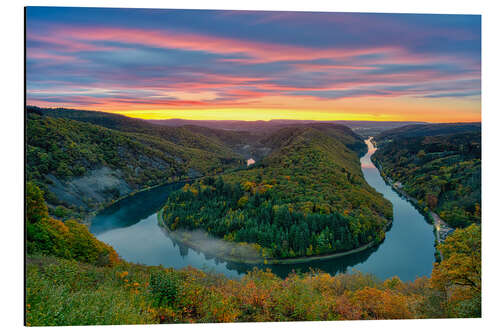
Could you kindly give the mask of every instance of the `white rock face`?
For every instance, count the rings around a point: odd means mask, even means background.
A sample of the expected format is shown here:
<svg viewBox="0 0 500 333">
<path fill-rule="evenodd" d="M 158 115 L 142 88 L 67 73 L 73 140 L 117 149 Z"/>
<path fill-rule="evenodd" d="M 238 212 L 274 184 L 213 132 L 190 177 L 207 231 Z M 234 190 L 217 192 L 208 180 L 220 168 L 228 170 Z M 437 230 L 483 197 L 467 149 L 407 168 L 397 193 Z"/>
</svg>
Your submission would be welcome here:
<svg viewBox="0 0 500 333">
<path fill-rule="evenodd" d="M 128 194 L 133 190 L 130 187 L 125 181 L 120 171 L 114 171 L 107 167 L 103 167 L 91 171 L 85 176 L 74 178 L 68 181 L 62 181 L 52 175 L 47 176 L 53 183 L 47 186 L 51 192 L 55 194 L 58 199 L 69 204 L 86 208 L 93 204 L 95 205 L 106 201 L 113 198 L 113 194 L 120 196 Z"/>
</svg>

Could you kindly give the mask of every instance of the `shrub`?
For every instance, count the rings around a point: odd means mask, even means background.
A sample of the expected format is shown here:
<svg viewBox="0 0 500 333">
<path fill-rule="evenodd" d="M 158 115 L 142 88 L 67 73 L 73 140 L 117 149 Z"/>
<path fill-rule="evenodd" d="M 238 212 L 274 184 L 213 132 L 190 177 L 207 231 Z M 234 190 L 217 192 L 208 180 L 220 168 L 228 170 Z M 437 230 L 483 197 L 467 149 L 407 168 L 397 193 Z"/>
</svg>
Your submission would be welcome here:
<svg viewBox="0 0 500 333">
<path fill-rule="evenodd" d="M 176 303 L 177 299 L 180 289 L 180 281 L 178 276 L 175 272 L 171 271 L 158 271 L 152 273 L 150 277 L 150 282 L 149 284 L 150 290 L 154 297 L 156 302 L 156 305 L 160 307 L 166 305 L 173 305 Z"/>
</svg>

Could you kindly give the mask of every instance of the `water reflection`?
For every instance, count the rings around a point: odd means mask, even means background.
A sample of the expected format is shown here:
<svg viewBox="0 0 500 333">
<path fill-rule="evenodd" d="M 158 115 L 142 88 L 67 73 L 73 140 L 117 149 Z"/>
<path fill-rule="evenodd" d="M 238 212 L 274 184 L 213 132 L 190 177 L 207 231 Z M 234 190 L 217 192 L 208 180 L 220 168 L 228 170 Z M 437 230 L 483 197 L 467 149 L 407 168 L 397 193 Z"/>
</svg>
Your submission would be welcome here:
<svg viewBox="0 0 500 333">
<path fill-rule="evenodd" d="M 162 207 L 170 193 L 175 190 L 179 189 L 186 183 L 180 182 L 178 183 L 165 185 L 157 187 L 147 191 L 140 192 L 133 196 L 128 197 L 118 202 L 103 210 L 93 218 L 90 230 L 93 234 L 98 235 L 106 231 L 118 228 L 124 228 L 135 224 L 151 215 Z"/>
<path fill-rule="evenodd" d="M 368 153 L 361 158 L 362 171 L 368 183 L 393 203 L 394 219 L 391 229 L 387 232 L 384 242 L 376 247 L 344 257 L 299 264 L 275 265 L 250 265 L 226 262 L 198 252 L 171 239 L 168 233 L 158 226 L 156 214 L 171 192 L 180 188 L 184 184 L 167 185 L 144 192 L 123 200 L 103 211 L 93 219 L 91 230 L 99 239 L 113 246 L 122 258 L 131 262 L 177 268 L 189 266 L 221 273 L 233 278 L 238 277 L 254 267 L 269 268 L 278 275 L 283 277 L 289 274 L 292 270 L 305 272 L 312 268 L 317 269 L 333 274 L 348 272 L 354 269 L 373 274 L 382 279 L 397 275 L 404 281 L 411 280 L 418 276 L 430 274 L 434 260 L 434 237 L 432 228 L 418 211 L 406 200 L 402 198 L 386 184 L 371 161 L 371 156 L 376 150 L 368 140 Z"/>
<path fill-rule="evenodd" d="M 270 268 L 277 276 L 286 277 L 291 271 L 300 272 L 309 272 L 311 269 L 316 270 L 318 269 L 322 271 L 327 272 L 333 275 L 340 273 L 345 273 L 349 271 L 351 267 L 364 262 L 369 258 L 371 254 L 377 251 L 378 245 L 365 251 L 357 253 L 341 258 L 335 260 L 333 259 L 329 259 L 307 263 L 295 264 L 269 265 L 249 265 L 238 263 L 229 263 L 227 267 L 235 270 L 240 273 L 244 273 L 256 267 L 263 269 Z"/>
<path fill-rule="evenodd" d="M 122 258 L 130 262 L 148 265 L 161 265 L 178 269 L 188 266 L 224 274 L 233 278 L 241 275 L 238 271 L 228 268 L 226 263 L 211 258 L 177 243 L 165 235 L 161 228 L 158 226 L 156 214 L 152 214 L 147 218 L 127 227 L 117 228 L 108 230 L 96 235 L 102 241 L 112 245 Z"/>
</svg>

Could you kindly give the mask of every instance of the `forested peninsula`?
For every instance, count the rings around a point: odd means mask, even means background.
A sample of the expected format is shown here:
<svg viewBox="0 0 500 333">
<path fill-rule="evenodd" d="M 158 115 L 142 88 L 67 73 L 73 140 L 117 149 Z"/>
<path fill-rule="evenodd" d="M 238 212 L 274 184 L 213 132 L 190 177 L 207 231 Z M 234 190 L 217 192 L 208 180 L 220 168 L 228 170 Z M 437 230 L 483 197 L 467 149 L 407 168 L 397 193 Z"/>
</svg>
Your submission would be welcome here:
<svg viewBox="0 0 500 333">
<path fill-rule="evenodd" d="M 383 240 L 392 218 L 392 205 L 367 184 L 362 175 L 359 158 L 367 149 L 362 139 L 343 124 L 317 123 L 276 126 L 257 135 L 247 131 L 231 131 L 190 125 L 177 127 L 159 125 L 118 115 L 89 111 L 27 107 L 27 179 L 42 189 L 49 208 L 49 215 L 60 219 L 77 218 L 85 220 L 91 213 L 120 198 L 145 188 L 169 182 L 201 178 L 170 197 L 163 210 L 165 224 L 172 230 L 180 229 L 191 230 L 200 229 L 227 241 L 254 245 L 263 259 L 292 258 L 340 253 L 377 244 Z M 248 169 L 245 164 L 245 157 L 252 155 L 258 162 Z"/>
<path fill-rule="evenodd" d="M 186 184 L 183 189 L 170 196 L 163 210 L 163 220 L 170 230 L 185 229 L 191 230 L 202 229 L 212 235 L 231 242 L 255 244 L 263 259 L 273 259 L 323 255 L 349 251 L 370 244 L 377 244 L 384 239 L 385 231 L 392 221 L 392 205 L 365 182 L 359 162 L 359 155 L 363 153 L 364 146 L 361 139 L 350 130 L 342 125 L 304 126 L 281 129 L 263 140 L 273 148 L 270 154 L 249 169 L 230 172 L 218 177 L 208 177 L 191 184 Z"/>
</svg>

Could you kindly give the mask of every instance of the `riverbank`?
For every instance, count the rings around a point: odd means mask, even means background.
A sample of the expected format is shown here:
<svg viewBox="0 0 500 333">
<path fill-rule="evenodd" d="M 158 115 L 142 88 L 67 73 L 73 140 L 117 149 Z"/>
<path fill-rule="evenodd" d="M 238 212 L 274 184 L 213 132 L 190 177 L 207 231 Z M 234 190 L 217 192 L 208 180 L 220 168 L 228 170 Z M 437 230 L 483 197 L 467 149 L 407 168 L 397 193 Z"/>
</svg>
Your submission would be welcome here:
<svg viewBox="0 0 500 333">
<path fill-rule="evenodd" d="M 391 186 L 392 189 L 402 197 L 410 202 L 426 219 L 429 222 L 433 225 L 434 229 L 434 234 L 437 245 L 443 242 L 448 235 L 452 233 L 455 229 L 449 226 L 445 221 L 440 218 L 438 214 L 434 212 L 424 205 L 421 205 L 417 199 L 413 197 L 408 194 L 402 189 L 403 185 L 399 182 L 394 181 L 383 172 L 382 166 L 378 163 L 373 163 L 379 171 L 382 178 L 387 185 Z M 440 251 L 439 253 L 440 257 L 442 258 Z"/>
<path fill-rule="evenodd" d="M 130 198 L 142 192 L 149 191 L 162 186 L 181 184 L 192 182 L 211 176 L 216 177 L 224 174 L 229 172 L 233 172 L 238 169 L 232 169 L 218 174 L 212 175 L 203 175 L 198 177 L 179 179 L 181 180 L 163 182 L 152 186 L 147 186 L 131 192 L 125 195 L 111 201 L 103 203 L 96 209 L 90 212 L 81 218 L 82 223 L 88 227 L 90 227 L 92 219 L 104 210 L 117 203 L 128 198 Z"/>
<path fill-rule="evenodd" d="M 306 263 L 343 257 L 364 251 L 378 244 L 373 241 L 360 247 L 347 251 L 321 255 L 278 259 L 276 258 L 262 257 L 261 251 L 251 244 L 230 242 L 218 239 L 216 241 L 220 247 L 214 246 L 214 238 L 210 236 L 205 232 L 194 233 L 187 231 L 171 231 L 165 223 L 163 219 L 163 208 L 157 213 L 158 225 L 166 231 L 170 238 L 181 244 L 210 256 L 229 262 L 247 264 L 282 265 Z M 392 221 L 385 226 L 387 231 L 392 224 Z"/>
<path fill-rule="evenodd" d="M 391 179 L 381 173 L 382 177 L 387 184 L 393 188 L 397 193 L 410 202 L 433 224 L 435 230 L 435 234 L 437 242 L 440 243 L 444 241 L 447 235 L 456 229 L 449 226 L 445 221 L 440 218 L 438 214 L 429 209 L 427 206 L 423 206 L 419 203 L 417 199 L 409 195 L 401 188 L 402 186 L 399 182 L 395 182 Z M 377 169 L 381 170 L 381 166 L 377 165 Z M 427 211 L 425 210 L 427 207 Z"/>
<path fill-rule="evenodd" d="M 127 194 L 117 198 L 110 201 L 105 202 L 101 203 L 98 208 L 87 213 L 83 216 L 79 217 L 80 222 L 90 228 L 93 218 L 100 213 L 111 206 L 120 202 L 128 198 L 130 198 L 140 193 L 154 189 L 163 186 L 170 185 L 192 181 L 197 179 L 187 179 L 185 180 L 173 181 L 160 183 L 156 185 L 143 187 L 137 190 L 135 190 Z"/>
<path fill-rule="evenodd" d="M 104 210 L 115 204 L 128 198 L 130 198 L 142 192 L 149 191 L 162 186 L 172 185 L 176 184 L 189 182 L 197 180 L 202 177 L 197 178 L 189 179 L 174 181 L 160 183 L 156 185 L 151 186 L 147 186 L 137 190 L 135 190 L 125 195 L 113 200 L 109 202 L 103 203 L 99 208 L 95 210 L 90 212 L 83 220 L 82 218 L 82 223 L 88 226 L 91 226 L 91 221 L 96 215 L 100 213 Z"/>
</svg>

